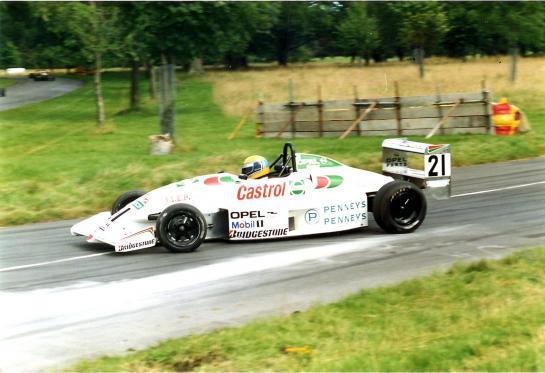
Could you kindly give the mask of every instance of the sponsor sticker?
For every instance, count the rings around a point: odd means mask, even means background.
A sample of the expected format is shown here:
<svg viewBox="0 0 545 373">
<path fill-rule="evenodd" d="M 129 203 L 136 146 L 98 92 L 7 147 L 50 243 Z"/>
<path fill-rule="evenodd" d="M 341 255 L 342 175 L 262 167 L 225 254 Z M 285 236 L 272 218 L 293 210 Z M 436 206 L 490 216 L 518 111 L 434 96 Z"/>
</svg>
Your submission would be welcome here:
<svg viewBox="0 0 545 373">
<path fill-rule="evenodd" d="M 383 169 L 392 172 L 403 172 L 408 166 L 408 159 L 406 153 L 393 150 L 384 150 L 383 155 Z"/>
<path fill-rule="evenodd" d="M 311 167 L 333 167 L 342 166 L 342 164 L 327 157 L 309 154 L 297 154 L 297 165 L 298 169 L 305 169 Z"/>
<path fill-rule="evenodd" d="M 407 167 L 407 158 L 402 155 L 398 153 L 391 153 L 389 156 L 384 159 L 384 163 L 385 163 L 387 167 Z"/>
<path fill-rule="evenodd" d="M 138 210 L 142 208 L 149 202 L 149 198 L 146 193 L 146 195 L 143 196 L 139 198 L 135 201 L 132 204 L 133 207 Z"/>
<path fill-rule="evenodd" d="M 323 225 L 351 224 L 349 223 L 364 223 L 367 219 L 367 203 L 364 199 L 363 201 L 357 201 L 326 205 L 321 208 L 324 215 L 323 221 Z"/>
<path fill-rule="evenodd" d="M 255 230 L 245 230 L 243 231 L 234 229 L 229 231 L 229 239 L 248 239 L 269 238 L 273 238 L 278 237 L 287 236 L 289 230 L 287 227 L 282 229 Z"/>
<path fill-rule="evenodd" d="M 135 250 L 152 246 L 154 246 L 156 242 L 154 238 L 150 240 L 135 242 L 131 242 L 126 244 L 123 244 L 116 246 L 116 251 L 119 252 Z"/>
<path fill-rule="evenodd" d="M 319 212 L 315 209 L 309 209 L 311 210 L 307 210 L 304 217 L 305 217 L 305 222 L 310 225 L 315 225 L 319 223 L 320 221 L 320 216 Z"/>
<path fill-rule="evenodd" d="M 153 227 L 150 227 L 126 237 L 119 242 L 115 246 L 115 252 L 124 252 L 142 249 L 145 248 L 155 246 L 156 240 Z"/>
<path fill-rule="evenodd" d="M 263 199 L 268 198 L 281 197 L 285 195 L 286 191 L 286 182 L 278 184 L 270 184 L 251 186 L 253 185 L 241 185 L 237 190 L 237 199 L 242 200 Z"/>
<path fill-rule="evenodd" d="M 168 203 L 177 203 L 181 202 L 190 201 L 191 200 L 190 196 L 186 193 L 174 193 L 165 197 L 165 201 Z"/>
<path fill-rule="evenodd" d="M 323 226 L 340 225 L 347 225 L 355 227 L 365 225 L 368 219 L 367 212 L 367 202 L 359 200 L 360 201 L 352 201 L 341 203 L 324 205 L 320 207 L 307 210 L 304 215 L 304 220 L 307 225 L 319 225 Z"/>
<path fill-rule="evenodd" d="M 288 223 L 287 212 L 259 210 L 250 210 L 240 211 L 229 211 L 229 238 L 234 239 L 270 238 L 284 236 L 288 234 Z"/>
</svg>

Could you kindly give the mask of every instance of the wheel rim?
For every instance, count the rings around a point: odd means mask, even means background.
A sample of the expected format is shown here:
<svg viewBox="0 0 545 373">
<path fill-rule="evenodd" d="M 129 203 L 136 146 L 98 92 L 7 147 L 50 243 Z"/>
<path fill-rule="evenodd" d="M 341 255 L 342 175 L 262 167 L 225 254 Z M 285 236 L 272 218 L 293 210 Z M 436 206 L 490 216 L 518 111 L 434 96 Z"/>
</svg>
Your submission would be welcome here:
<svg viewBox="0 0 545 373">
<path fill-rule="evenodd" d="M 404 192 L 400 193 L 393 198 L 391 202 L 391 214 L 394 221 L 398 224 L 404 226 L 409 226 L 418 222 L 420 213 L 422 206 L 421 201 L 418 195 L 409 191 Z"/>
<path fill-rule="evenodd" d="M 169 241 L 177 246 L 188 246 L 195 242 L 198 238 L 200 229 L 199 224 L 196 218 L 189 214 L 184 212 L 181 212 L 171 218 L 167 226 L 167 238 Z"/>
</svg>

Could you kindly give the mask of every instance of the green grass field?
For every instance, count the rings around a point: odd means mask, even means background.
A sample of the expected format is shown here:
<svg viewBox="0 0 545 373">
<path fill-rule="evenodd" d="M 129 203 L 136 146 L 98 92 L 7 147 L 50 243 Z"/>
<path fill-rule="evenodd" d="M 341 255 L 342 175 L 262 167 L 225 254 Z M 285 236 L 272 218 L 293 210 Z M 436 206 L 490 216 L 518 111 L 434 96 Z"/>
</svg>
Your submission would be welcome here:
<svg viewBox="0 0 545 373">
<path fill-rule="evenodd" d="M 0 113 L 0 226 L 82 217 L 103 210 L 108 210 L 117 196 L 128 189 L 151 189 L 179 179 L 222 170 L 238 173 L 241 162 L 247 155 L 260 154 L 272 158 L 280 152 L 283 140 L 255 138 L 255 128 L 251 122 L 243 128 L 235 140 L 227 142 L 226 137 L 241 118 L 227 115 L 214 100 L 214 83 L 208 78 L 196 78 L 178 75 L 176 148 L 173 154 L 166 156 L 149 156 L 148 136 L 160 132 L 157 104 L 148 100 L 144 102 L 140 111 L 127 113 L 129 81 L 127 72 L 104 73 L 104 93 L 108 122 L 104 129 L 97 130 L 95 126 L 95 107 L 91 79 L 80 89 L 62 97 Z M 432 138 L 435 143 L 451 142 L 454 166 L 532 157 L 545 154 L 545 102 L 523 91 L 519 96 L 521 101 L 527 96 L 525 108 L 534 130 L 529 133 L 511 137 L 477 136 L 463 135 Z M 297 139 L 293 141 L 298 151 L 328 155 L 350 165 L 378 171 L 380 167 L 382 137 L 369 138 L 325 139 Z M 148 92 L 145 81 L 140 92 Z"/>
<path fill-rule="evenodd" d="M 83 361 L 68 370 L 73 371 L 249 371 L 545 371 L 545 247 L 523 251 L 498 261 L 482 261 L 470 264 L 457 264 L 446 272 L 404 282 L 395 286 L 366 290 L 331 305 L 318 305 L 304 312 L 263 321 L 254 322 L 241 328 L 226 329 L 176 340 L 170 340 L 148 349 L 116 357 L 105 357 L 90 361 Z M 285 352 L 287 347 L 297 347 L 291 352 Z"/>
</svg>

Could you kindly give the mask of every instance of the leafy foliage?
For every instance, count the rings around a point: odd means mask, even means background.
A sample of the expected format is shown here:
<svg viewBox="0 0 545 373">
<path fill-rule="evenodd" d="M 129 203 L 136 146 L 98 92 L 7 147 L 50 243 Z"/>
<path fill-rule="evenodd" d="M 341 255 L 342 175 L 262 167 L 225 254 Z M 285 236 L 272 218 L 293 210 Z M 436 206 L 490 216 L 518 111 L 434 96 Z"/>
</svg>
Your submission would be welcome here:
<svg viewBox="0 0 545 373">
<path fill-rule="evenodd" d="M 377 48 L 379 41 L 377 23 L 376 19 L 368 14 L 366 3 L 352 3 L 348 10 L 345 19 L 339 25 L 337 29 L 338 35 L 337 37 L 340 48 L 352 57 L 359 56 L 364 57 L 368 65 L 373 51 Z"/>
<path fill-rule="evenodd" d="M 57 67 L 90 64 L 93 60 L 92 51 L 103 50 L 105 66 L 128 66 L 133 58 L 156 64 L 164 60 L 188 67 L 192 59 L 199 58 L 208 63 L 223 63 L 230 69 L 245 67 L 249 61 L 277 61 L 280 65 L 312 58 L 344 54 L 362 56 L 380 61 L 393 56 L 404 58 L 412 48 L 424 48 L 427 55 L 438 54 L 461 57 L 471 54 L 490 54 L 506 53 L 510 48 L 518 47 L 523 54 L 543 53 L 545 49 L 545 3 L 541 2 L 331 2 L 300 2 L 120 2 L 87 3 L 83 2 L 6 2 L 0 4 L 0 41 L 3 51 L 0 61 L 1 68 L 23 64 L 27 67 Z"/>
</svg>

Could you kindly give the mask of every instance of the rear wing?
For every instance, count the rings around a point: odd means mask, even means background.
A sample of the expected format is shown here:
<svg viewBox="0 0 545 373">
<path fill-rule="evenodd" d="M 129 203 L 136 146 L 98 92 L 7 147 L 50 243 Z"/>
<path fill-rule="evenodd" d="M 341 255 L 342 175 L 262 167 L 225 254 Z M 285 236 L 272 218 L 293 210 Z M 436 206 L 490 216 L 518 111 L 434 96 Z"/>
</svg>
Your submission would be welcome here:
<svg viewBox="0 0 545 373">
<path fill-rule="evenodd" d="M 450 197 L 451 191 L 451 169 L 450 144 L 435 145 L 410 141 L 402 138 L 400 139 L 387 139 L 382 142 L 383 156 L 383 174 L 402 180 L 408 180 L 423 189 L 427 189 L 432 196 L 437 199 L 446 199 Z"/>
</svg>

